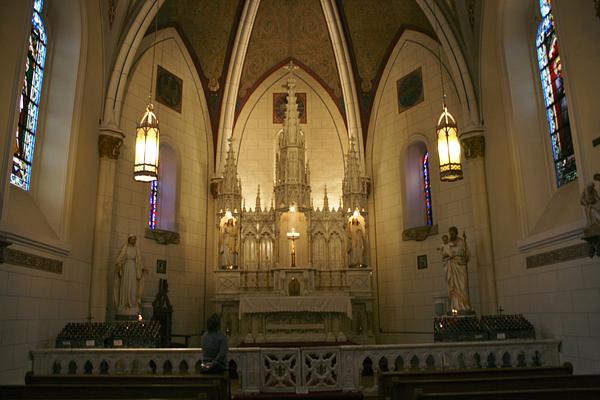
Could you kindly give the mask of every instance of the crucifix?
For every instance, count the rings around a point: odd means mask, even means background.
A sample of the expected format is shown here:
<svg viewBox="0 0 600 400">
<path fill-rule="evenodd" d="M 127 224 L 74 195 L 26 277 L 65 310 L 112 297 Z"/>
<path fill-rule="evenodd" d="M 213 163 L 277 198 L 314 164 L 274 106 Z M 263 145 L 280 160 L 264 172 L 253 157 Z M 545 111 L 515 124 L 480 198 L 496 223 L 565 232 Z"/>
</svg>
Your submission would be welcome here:
<svg viewBox="0 0 600 400">
<path fill-rule="evenodd" d="M 295 241 L 300 238 L 300 233 L 295 231 L 295 228 L 292 227 L 290 232 L 287 232 L 286 236 L 291 242 L 291 267 L 295 267 L 296 266 L 295 261 L 296 254 L 295 247 Z"/>
</svg>

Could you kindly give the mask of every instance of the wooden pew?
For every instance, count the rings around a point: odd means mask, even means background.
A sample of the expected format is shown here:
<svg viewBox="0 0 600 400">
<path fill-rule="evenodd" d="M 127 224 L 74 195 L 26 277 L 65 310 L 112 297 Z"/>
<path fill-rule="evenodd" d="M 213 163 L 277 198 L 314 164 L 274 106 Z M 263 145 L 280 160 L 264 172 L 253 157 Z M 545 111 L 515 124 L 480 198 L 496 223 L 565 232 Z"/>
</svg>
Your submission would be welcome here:
<svg viewBox="0 0 600 400">
<path fill-rule="evenodd" d="M 555 376 L 527 376 L 505 377 L 471 378 L 426 380 L 408 380 L 394 383 L 392 387 L 392 399 L 396 400 L 415 399 L 417 390 L 421 395 L 431 393 L 444 394 L 490 392 L 503 390 L 520 392 L 525 391 L 535 391 L 543 389 L 561 389 L 565 390 L 588 389 L 595 389 L 600 390 L 600 375 L 557 375 Z"/>
<path fill-rule="evenodd" d="M 7 400 L 16 400 L 81 399 L 129 399 L 176 400 L 188 399 L 201 400 L 220 400 L 224 399 L 217 384 L 201 383 L 186 385 L 137 385 L 119 384 L 115 385 L 103 384 L 94 385 L 88 384 L 80 385 L 76 384 L 22 385 L 12 385 L 0 386 L 0 399 Z"/>
<path fill-rule="evenodd" d="M 595 400 L 600 399 L 600 388 L 553 388 L 551 389 L 521 390 L 514 390 L 475 392 L 439 393 L 423 393 L 421 389 L 415 390 L 415 399 L 424 400 Z"/>
<path fill-rule="evenodd" d="M 229 373 L 220 374 L 169 375 L 40 375 L 35 375 L 28 373 L 25 379 L 26 385 L 107 385 L 114 386 L 131 385 L 144 386 L 163 385 L 170 386 L 193 385 L 212 385 L 218 387 L 218 399 L 230 399 Z"/>
<path fill-rule="evenodd" d="M 400 382 L 406 380 L 427 380 L 471 378 L 504 377 L 529 376 L 543 376 L 572 375 L 573 371 L 572 363 L 565 363 L 564 365 L 556 367 L 535 367 L 513 368 L 499 368 L 471 369 L 438 371 L 434 370 L 430 371 L 383 372 L 379 374 L 378 395 L 378 400 L 389 400 L 391 397 L 392 387 L 395 382 Z"/>
</svg>

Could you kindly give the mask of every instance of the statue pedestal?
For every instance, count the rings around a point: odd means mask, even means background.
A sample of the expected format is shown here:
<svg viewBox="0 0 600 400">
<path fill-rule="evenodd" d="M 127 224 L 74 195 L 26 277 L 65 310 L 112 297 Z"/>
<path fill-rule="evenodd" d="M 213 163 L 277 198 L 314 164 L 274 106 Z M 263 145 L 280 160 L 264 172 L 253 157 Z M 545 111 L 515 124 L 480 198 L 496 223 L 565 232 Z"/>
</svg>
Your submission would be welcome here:
<svg viewBox="0 0 600 400">
<path fill-rule="evenodd" d="M 116 314 L 115 316 L 115 320 L 120 321 L 133 321 L 138 320 L 138 314 L 133 315 L 127 314 Z"/>
<path fill-rule="evenodd" d="M 600 225 L 593 225 L 587 227 L 583 229 L 584 236 L 582 239 L 586 241 L 590 246 L 589 256 L 592 257 L 596 256 L 600 257 Z"/>
</svg>

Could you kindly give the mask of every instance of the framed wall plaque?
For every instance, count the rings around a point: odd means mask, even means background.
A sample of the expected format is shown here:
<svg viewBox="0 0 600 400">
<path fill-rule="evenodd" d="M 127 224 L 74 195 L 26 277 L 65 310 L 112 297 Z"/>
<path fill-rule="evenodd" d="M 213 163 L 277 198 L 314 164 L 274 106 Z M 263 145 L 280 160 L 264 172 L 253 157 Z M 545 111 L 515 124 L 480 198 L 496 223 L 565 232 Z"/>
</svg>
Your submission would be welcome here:
<svg viewBox="0 0 600 400">
<path fill-rule="evenodd" d="M 287 99 L 287 93 L 273 93 L 273 124 L 279 124 L 283 123 L 285 114 L 285 110 Z M 303 124 L 307 124 L 306 99 L 306 93 L 296 93 L 296 97 L 298 106 L 299 116 L 299 122 Z"/>
<path fill-rule="evenodd" d="M 167 260 L 157 259 L 156 264 L 156 272 L 160 274 L 166 274 L 167 264 Z"/>
<path fill-rule="evenodd" d="M 425 269 L 428 267 L 427 255 L 425 254 L 423 255 L 418 255 L 417 258 L 417 268 L 418 270 Z"/>
<path fill-rule="evenodd" d="M 181 114 L 182 104 L 183 83 L 182 79 L 168 71 L 159 65 L 157 65 L 156 89 L 155 94 L 155 100 Z"/>
<path fill-rule="evenodd" d="M 397 85 L 398 112 L 401 113 L 424 101 L 424 92 L 421 67 L 418 68 L 398 80 Z"/>
</svg>

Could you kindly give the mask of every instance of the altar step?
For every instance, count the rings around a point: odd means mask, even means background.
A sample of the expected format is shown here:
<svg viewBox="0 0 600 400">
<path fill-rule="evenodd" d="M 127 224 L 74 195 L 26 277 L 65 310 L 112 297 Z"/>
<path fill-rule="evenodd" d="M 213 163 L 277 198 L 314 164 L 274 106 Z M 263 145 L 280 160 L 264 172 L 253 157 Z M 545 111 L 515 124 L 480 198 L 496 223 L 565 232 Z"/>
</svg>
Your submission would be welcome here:
<svg viewBox="0 0 600 400">
<path fill-rule="evenodd" d="M 268 393 L 246 394 L 237 394 L 232 397 L 233 400 L 273 400 L 280 399 L 284 400 L 295 399 L 326 400 L 330 400 L 334 399 L 339 400 L 364 400 L 364 395 L 360 392 L 326 391 L 328 392 L 293 393 Z"/>
</svg>

